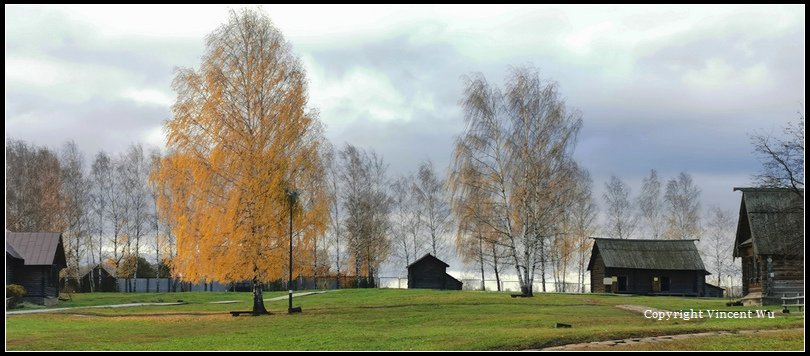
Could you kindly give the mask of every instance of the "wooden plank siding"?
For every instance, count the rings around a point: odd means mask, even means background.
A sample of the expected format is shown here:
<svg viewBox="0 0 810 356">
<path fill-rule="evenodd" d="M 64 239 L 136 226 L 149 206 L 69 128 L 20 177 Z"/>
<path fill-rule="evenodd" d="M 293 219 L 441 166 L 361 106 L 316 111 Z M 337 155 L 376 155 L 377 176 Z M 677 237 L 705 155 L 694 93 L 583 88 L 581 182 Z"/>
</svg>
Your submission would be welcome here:
<svg viewBox="0 0 810 356">
<path fill-rule="evenodd" d="M 606 268 L 606 272 L 608 276 L 624 277 L 626 281 L 626 286 L 622 291 L 622 287 L 615 283 L 615 293 L 628 294 L 665 294 L 695 296 L 703 296 L 704 276 L 701 271 L 663 270 L 626 269 L 612 268 Z M 653 291 L 654 277 L 658 277 L 659 282 L 665 278 L 669 278 L 669 290 Z"/>
<path fill-rule="evenodd" d="M 600 254 L 597 253 L 595 257 L 594 263 L 591 272 L 591 285 L 592 293 L 602 293 L 606 292 L 605 286 L 603 282 L 606 275 L 605 270 L 604 262 Z M 593 249 L 597 252 L 596 248 Z"/>
<path fill-rule="evenodd" d="M 462 290 L 462 283 L 446 273 L 447 264 L 430 254 L 426 254 L 425 256 L 408 266 L 408 289 L 439 289 Z"/>
<path fill-rule="evenodd" d="M 26 291 L 26 298 L 31 298 L 58 297 L 58 281 L 53 272 L 52 266 L 20 266 L 23 267 L 15 271 L 14 284 L 22 285 Z"/>
<path fill-rule="evenodd" d="M 438 289 L 443 289 L 445 284 L 445 273 L 446 267 L 434 261 L 427 261 L 414 265 L 409 271 L 408 277 L 409 275 L 408 284 L 409 288 Z"/>
</svg>

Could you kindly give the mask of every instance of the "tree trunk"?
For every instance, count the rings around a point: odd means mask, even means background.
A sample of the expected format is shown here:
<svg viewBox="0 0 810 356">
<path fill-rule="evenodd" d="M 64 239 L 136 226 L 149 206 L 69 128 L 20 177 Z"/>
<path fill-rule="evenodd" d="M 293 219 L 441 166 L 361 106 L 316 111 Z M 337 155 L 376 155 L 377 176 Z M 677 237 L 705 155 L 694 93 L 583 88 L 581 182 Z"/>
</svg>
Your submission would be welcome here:
<svg viewBox="0 0 810 356">
<path fill-rule="evenodd" d="M 483 256 L 482 254 L 479 254 L 479 258 L 481 275 L 481 289 L 482 291 L 486 291 L 485 284 L 485 270 Z"/>
<path fill-rule="evenodd" d="M 524 271 L 525 274 L 524 279 L 524 284 L 522 287 L 522 294 L 527 297 L 533 297 L 533 290 L 531 274 L 529 268 L 525 268 Z"/>
<path fill-rule="evenodd" d="M 502 291 L 501 283 L 499 275 L 499 270 L 496 265 L 494 268 L 495 275 L 496 279 L 497 289 L 498 292 Z"/>
<path fill-rule="evenodd" d="M 499 261 L 497 253 L 497 247 L 494 242 L 491 245 L 492 249 L 493 263 L 493 267 L 496 279 L 497 289 L 498 292 L 502 291 L 499 275 L 499 269 L 498 267 Z"/>
<path fill-rule="evenodd" d="M 542 291 L 546 293 L 546 282 L 545 275 L 546 269 L 545 262 L 546 264 L 545 257 L 545 239 L 541 237 L 540 242 L 541 273 L 541 277 Z"/>
<path fill-rule="evenodd" d="M 259 283 L 257 278 L 253 278 L 253 305 L 252 314 L 255 316 L 262 315 L 266 315 L 270 314 L 265 308 L 263 301 L 263 294 L 262 287 L 261 283 Z"/>
</svg>

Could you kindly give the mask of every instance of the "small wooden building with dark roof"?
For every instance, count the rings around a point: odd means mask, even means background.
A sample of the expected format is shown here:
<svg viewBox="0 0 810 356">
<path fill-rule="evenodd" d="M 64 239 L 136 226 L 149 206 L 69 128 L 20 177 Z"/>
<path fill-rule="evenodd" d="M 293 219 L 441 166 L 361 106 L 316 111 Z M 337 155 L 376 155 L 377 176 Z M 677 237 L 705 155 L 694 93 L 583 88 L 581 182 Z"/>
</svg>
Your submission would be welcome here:
<svg viewBox="0 0 810 356">
<path fill-rule="evenodd" d="M 742 192 L 741 204 L 733 253 L 734 258 L 740 257 L 742 265 L 742 283 L 743 303 L 747 305 L 780 304 L 784 293 L 802 293 L 804 288 L 804 202 L 803 189 L 799 192 L 786 188 L 733 188 Z"/>
<path fill-rule="evenodd" d="M 118 287 L 115 270 L 105 265 L 97 264 L 91 268 L 89 267 L 85 268 L 80 271 L 81 281 L 79 290 L 82 292 L 118 292 Z"/>
<path fill-rule="evenodd" d="M 591 292 L 607 292 L 633 294 L 670 295 L 696 296 L 717 295 L 717 290 L 706 287 L 705 276 L 709 274 L 705 268 L 694 240 L 642 240 L 595 238 L 591 257 L 587 268 L 591 274 Z"/>
<path fill-rule="evenodd" d="M 431 254 L 427 254 L 422 257 L 408 266 L 408 289 L 437 289 L 462 290 L 462 283 L 445 272 L 449 265 Z"/>
<path fill-rule="evenodd" d="M 39 304 L 52 305 L 57 303 L 59 290 L 59 274 L 61 270 L 67 267 L 61 233 L 39 232 L 34 233 L 28 232 L 6 232 L 6 284 L 19 284 L 24 287 L 27 293 L 23 300 Z"/>
</svg>

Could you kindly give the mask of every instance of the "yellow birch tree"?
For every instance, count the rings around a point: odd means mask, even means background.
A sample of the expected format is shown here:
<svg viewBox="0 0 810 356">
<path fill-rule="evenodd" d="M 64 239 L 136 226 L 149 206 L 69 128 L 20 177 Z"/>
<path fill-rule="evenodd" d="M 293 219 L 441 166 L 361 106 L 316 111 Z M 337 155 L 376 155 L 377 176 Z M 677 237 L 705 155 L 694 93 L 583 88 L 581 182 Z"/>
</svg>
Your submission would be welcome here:
<svg viewBox="0 0 810 356">
<path fill-rule="evenodd" d="M 312 237 L 325 233 L 328 211 L 319 147 L 322 143 L 322 130 L 316 112 L 306 109 L 307 95 L 305 72 L 300 61 L 267 16 L 259 10 L 232 11 L 228 22 L 206 37 L 206 50 L 199 69 L 179 69 L 172 86 L 178 98 L 172 107 L 173 117 L 165 122 L 169 152 L 163 159 L 160 170 L 151 176 L 164 187 L 157 204 L 176 238 L 177 254 L 171 263 L 174 271 L 183 281 L 228 282 L 252 280 L 254 295 L 253 315 L 267 314 L 262 301 L 262 282 L 286 276 L 288 260 L 290 206 L 286 194 L 291 189 L 299 192 L 293 211 L 294 243 L 308 246 Z M 297 255 L 296 268 L 303 267 Z"/>
</svg>

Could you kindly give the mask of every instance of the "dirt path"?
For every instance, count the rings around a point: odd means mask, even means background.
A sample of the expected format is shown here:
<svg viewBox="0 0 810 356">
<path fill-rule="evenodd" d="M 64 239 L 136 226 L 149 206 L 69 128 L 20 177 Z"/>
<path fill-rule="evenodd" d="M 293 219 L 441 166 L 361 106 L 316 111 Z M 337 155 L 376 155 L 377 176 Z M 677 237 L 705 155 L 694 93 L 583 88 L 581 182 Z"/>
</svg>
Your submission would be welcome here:
<svg viewBox="0 0 810 356">
<path fill-rule="evenodd" d="M 598 341 L 586 343 L 572 344 L 546 348 L 539 351 L 563 351 L 586 350 L 607 350 L 611 347 L 622 345 L 630 345 L 646 343 L 662 342 L 697 337 L 708 336 L 731 335 L 747 335 L 757 333 L 766 333 L 781 332 L 787 330 L 804 330 L 802 327 L 795 329 L 783 329 L 751 330 L 723 331 L 670 335 L 624 339 L 618 340 Z"/>
<path fill-rule="evenodd" d="M 640 305 L 617 305 L 614 307 L 621 309 L 634 312 L 643 313 L 648 310 L 655 312 L 666 312 L 666 310 L 654 308 L 652 308 Z"/>
<path fill-rule="evenodd" d="M 93 308 L 118 308 L 144 306 L 166 306 L 186 304 L 182 302 L 174 302 L 170 303 L 132 303 L 108 305 L 88 306 L 57 308 L 10 311 L 6 311 L 6 315 L 35 314 L 61 312 L 80 309 Z M 298 297 L 329 292 L 338 290 L 324 290 L 326 291 L 306 292 L 293 294 L 293 298 Z M 279 297 L 264 299 L 264 301 L 270 301 L 287 299 L 289 295 L 279 296 Z M 212 304 L 226 304 L 235 303 L 239 301 L 227 300 L 228 301 L 208 302 Z"/>
<path fill-rule="evenodd" d="M 120 308 L 125 307 L 148 306 L 159 306 L 180 305 L 185 303 L 177 302 L 172 303 L 137 303 L 119 304 L 111 305 L 89 306 L 73 307 L 61 308 L 39 309 L 30 310 L 10 311 L 6 311 L 6 315 L 28 314 L 45 313 L 58 312 L 62 311 L 79 309 L 90 308 Z"/>
</svg>

